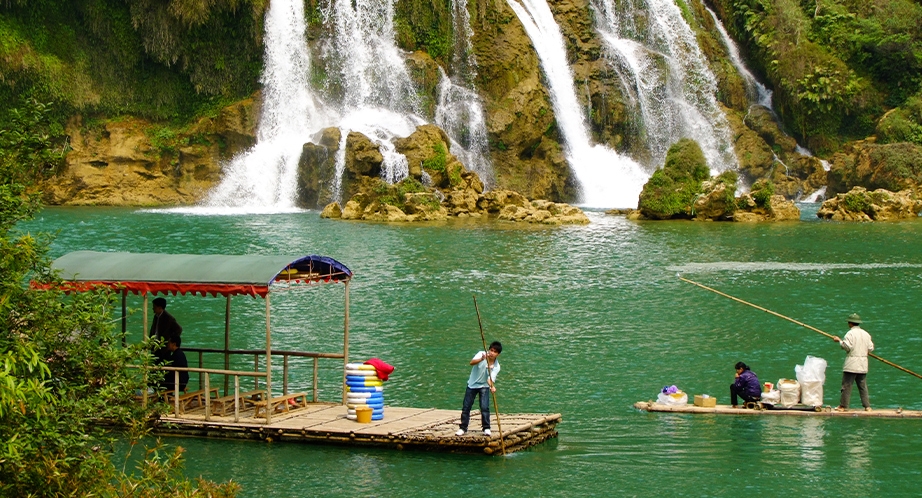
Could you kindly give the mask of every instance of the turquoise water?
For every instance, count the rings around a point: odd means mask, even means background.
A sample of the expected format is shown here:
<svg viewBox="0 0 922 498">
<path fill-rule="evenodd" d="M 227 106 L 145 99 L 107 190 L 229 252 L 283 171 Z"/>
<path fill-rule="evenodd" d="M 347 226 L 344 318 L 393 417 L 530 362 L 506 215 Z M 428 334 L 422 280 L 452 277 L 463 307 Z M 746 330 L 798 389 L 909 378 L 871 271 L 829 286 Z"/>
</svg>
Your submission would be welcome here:
<svg viewBox="0 0 922 498">
<path fill-rule="evenodd" d="M 379 356 L 397 367 L 385 390 L 389 405 L 459 409 L 471 357 L 480 347 L 480 335 L 471 296 L 476 293 L 487 338 L 504 342 L 498 397 L 500 412 L 560 412 L 559 439 L 505 458 L 328 446 L 170 438 L 187 449 L 187 474 L 241 482 L 244 496 L 452 496 L 490 494 L 498 496 L 657 495 L 721 496 L 735 492 L 816 495 L 917 495 L 922 469 L 922 421 L 775 417 L 730 417 L 650 414 L 633 409 L 633 402 L 654 398 L 663 385 L 675 384 L 690 394 L 709 393 L 726 404 L 735 362 L 746 361 L 764 382 L 794 377 L 794 367 L 811 354 L 828 360 L 825 403 L 836 404 L 843 354 L 836 344 L 819 334 L 679 281 L 678 274 L 840 336 L 848 313 L 860 312 L 881 357 L 922 373 L 919 296 L 922 279 L 921 222 L 849 224 L 817 221 L 807 205 L 801 223 L 759 224 L 636 222 L 592 212 L 590 226 L 552 228 L 458 222 L 430 225 L 396 225 L 322 221 L 317 212 L 251 216 L 199 216 L 105 208 L 49 208 L 23 229 L 58 232 L 52 255 L 78 250 L 190 253 L 325 254 L 352 268 L 350 349 L 353 360 Z M 273 347 L 337 352 L 342 332 L 342 285 L 273 295 Z M 171 297 L 169 308 L 184 326 L 184 346 L 219 347 L 223 339 L 223 298 Z M 872 406 L 922 409 L 922 381 L 872 360 L 869 382 Z M 232 348 L 264 346 L 263 301 L 235 297 Z M 336 400 L 341 363 L 321 362 L 321 399 Z M 138 336 L 143 325 L 138 311 L 128 321 Z M 141 300 L 132 296 L 128 305 L 137 310 Z"/>
</svg>

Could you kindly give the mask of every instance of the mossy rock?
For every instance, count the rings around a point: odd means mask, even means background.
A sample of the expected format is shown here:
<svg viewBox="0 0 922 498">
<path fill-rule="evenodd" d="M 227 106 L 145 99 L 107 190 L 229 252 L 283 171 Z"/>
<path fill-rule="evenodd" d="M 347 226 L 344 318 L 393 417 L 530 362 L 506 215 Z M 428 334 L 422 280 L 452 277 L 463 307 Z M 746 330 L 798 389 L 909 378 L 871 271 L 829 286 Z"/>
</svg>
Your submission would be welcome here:
<svg viewBox="0 0 922 498">
<path fill-rule="evenodd" d="M 677 217 L 691 217 L 693 210 L 693 206 L 696 196 L 702 192 L 702 182 L 709 178 L 709 169 L 700 146 L 692 139 L 682 139 L 673 145 L 667 153 L 664 167 L 656 171 L 644 186 L 640 195 L 638 208 L 644 216 L 653 219 L 667 219 Z"/>
</svg>

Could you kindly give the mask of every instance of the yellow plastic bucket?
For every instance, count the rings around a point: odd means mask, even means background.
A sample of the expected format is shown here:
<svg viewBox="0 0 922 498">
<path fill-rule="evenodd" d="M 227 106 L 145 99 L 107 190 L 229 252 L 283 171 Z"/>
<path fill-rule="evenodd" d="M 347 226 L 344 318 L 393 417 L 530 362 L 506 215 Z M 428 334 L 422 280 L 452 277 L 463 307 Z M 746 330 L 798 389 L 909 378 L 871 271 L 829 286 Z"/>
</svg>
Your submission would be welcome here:
<svg viewBox="0 0 922 498">
<path fill-rule="evenodd" d="M 359 423 L 371 423 L 373 409 L 369 407 L 366 406 L 362 407 L 355 407 L 356 421 Z"/>
</svg>

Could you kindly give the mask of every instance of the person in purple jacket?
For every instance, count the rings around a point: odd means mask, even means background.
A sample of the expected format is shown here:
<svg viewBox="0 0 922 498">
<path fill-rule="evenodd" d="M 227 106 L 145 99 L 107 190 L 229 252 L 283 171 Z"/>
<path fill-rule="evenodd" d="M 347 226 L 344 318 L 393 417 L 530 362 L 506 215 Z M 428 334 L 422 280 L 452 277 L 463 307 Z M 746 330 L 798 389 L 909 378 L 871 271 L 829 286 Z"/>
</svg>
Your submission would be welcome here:
<svg viewBox="0 0 922 498">
<path fill-rule="evenodd" d="M 731 399 L 732 408 L 738 408 L 738 397 L 742 398 L 744 402 L 755 402 L 761 400 L 761 386 L 757 376 L 744 362 L 737 362 L 735 366 L 736 372 L 736 378 L 734 383 L 730 385 Z"/>
</svg>

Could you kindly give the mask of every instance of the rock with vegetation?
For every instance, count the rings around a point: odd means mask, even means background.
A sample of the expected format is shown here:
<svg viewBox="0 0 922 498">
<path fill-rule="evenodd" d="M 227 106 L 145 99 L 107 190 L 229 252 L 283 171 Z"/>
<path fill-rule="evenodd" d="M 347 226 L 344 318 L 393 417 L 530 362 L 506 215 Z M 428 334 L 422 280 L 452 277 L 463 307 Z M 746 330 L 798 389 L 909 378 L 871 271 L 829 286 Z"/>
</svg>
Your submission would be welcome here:
<svg viewBox="0 0 922 498">
<path fill-rule="evenodd" d="M 542 200 L 530 201 L 522 194 L 509 190 L 484 191 L 483 183 L 475 172 L 465 170 L 463 165 L 449 150 L 450 145 L 443 131 L 432 125 L 422 125 L 411 136 L 395 140 L 395 144 L 408 157 L 411 175 L 392 186 L 378 176 L 360 173 L 353 169 L 350 178 L 350 190 L 355 192 L 342 208 L 337 202 L 332 202 L 323 208 L 321 217 L 335 219 L 398 222 L 437 221 L 452 217 L 493 217 L 509 221 L 549 224 L 580 224 L 589 222 L 588 217 L 578 208 L 565 204 Z M 370 157 L 375 155 L 371 147 L 361 147 L 362 155 Z M 367 138 L 355 137 L 355 143 L 365 144 Z"/>
<path fill-rule="evenodd" d="M 869 191 L 862 187 L 855 187 L 846 193 L 839 193 L 835 197 L 824 201 L 817 213 L 817 217 L 838 221 L 887 221 L 917 218 L 922 211 L 922 199 L 912 190 L 893 192 L 883 189 Z"/>
<path fill-rule="evenodd" d="M 710 177 L 706 161 L 698 144 L 691 139 L 682 139 L 670 148 L 664 167 L 656 171 L 644 186 L 640 196 L 638 210 L 627 214 L 629 219 L 652 219 L 656 220 L 673 219 L 692 219 L 702 221 L 778 221 L 799 219 L 800 213 L 795 204 L 781 195 L 775 194 L 775 186 L 770 180 L 762 179 L 755 182 L 749 193 L 735 197 L 738 179 L 736 172 L 728 171 L 714 177 Z"/>
<path fill-rule="evenodd" d="M 887 144 L 878 144 L 869 140 L 855 142 L 839 153 L 834 154 L 830 160 L 830 170 L 828 174 L 828 194 L 830 198 L 838 194 L 850 191 L 853 187 L 860 186 L 869 190 L 884 189 L 894 192 L 917 187 L 922 185 L 922 146 L 907 142 Z"/>
<path fill-rule="evenodd" d="M 775 186 L 770 180 L 762 179 L 753 184 L 749 192 L 742 195 L 736 199 L 736 210 L 731 217 L 732 221 L 741 222 L 786 221 L 796 221 L 800 219 L 800 212 L 795 203 L 781 195 L 775 193 Z"/>
<path fill-rule="evenodd" d="M 694 203 L 698 195 L 703 191 L 702 182 L 710 177 L 710 173 L 706 160 L 700 147 L 693 139 L 682 139 L 670 147 L 667 153 L 664 167 L 656 170 L 640 192 L 638 209 L 646 218 L 655 219 L 690 218 L 694 216 Z"/>
</svg>

